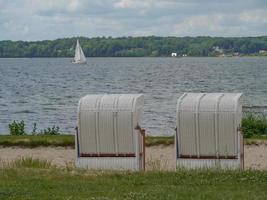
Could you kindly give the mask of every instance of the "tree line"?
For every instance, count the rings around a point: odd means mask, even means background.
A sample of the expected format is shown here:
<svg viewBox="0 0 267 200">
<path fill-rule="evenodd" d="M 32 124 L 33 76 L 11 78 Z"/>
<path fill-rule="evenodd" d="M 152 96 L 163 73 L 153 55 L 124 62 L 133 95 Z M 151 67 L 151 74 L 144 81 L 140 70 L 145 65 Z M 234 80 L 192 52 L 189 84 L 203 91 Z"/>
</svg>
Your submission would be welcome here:
<svg viewBox="0 0 267 200">
<path fill-rule="evenodd" d="M 81 37 L 65 38 L 53 40 L 35 41 L 30 42 L 28 41 L 8 41 L 10 40 L 0 41 L 0 57 L 73 57 L 75 50 L 76 40 L 79 39 L 81 45 L 87 57 L 103 57 L 107 56 L 112 57 L 124 57 L 128 56 L 133 57 L 151 56 L 155 57 L 160 56 L 170 56 L 173 51 L 178 55 L 197 56 L 217 56 L 223 54 L 232 54 L 237 53 L 241 55 L 256 55 L 260 52 L 266 52 L 263 50 L 267 50 L 267 36 L 255 37 L 174 37 L 163 37 L 149 36 L 147 37 L 121 37 L 117 38 L 107 37 L 99 37 L 91 38 Z"/>
</svg>

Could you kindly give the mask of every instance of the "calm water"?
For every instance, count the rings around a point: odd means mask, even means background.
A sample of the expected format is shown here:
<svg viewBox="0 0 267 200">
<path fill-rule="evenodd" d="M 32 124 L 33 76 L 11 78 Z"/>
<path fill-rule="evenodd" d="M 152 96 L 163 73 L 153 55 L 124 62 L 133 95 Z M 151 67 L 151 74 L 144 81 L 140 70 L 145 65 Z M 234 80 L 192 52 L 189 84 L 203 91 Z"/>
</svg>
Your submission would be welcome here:
<svg viewBox="0 0 267 200">
<path fill-rule="evenodd" d="M 76 125 L 76 111 L 79 98 L 87 94 L 102 93 L 141 93 L 145 94 L 145 105 L 144 110 L 143 125 L 149 133 L 156 134 L 173 134 L 175 125 L 175 110 L 177 97 L 184 92 L 244 92 L 247 104 L 265 106 L 267 105 L 267 58 L 169 58 L 88 58 L 88 65 L 72 65 L 69 58 L 21 58 L 15 59 L 11 59 L 0 59 L 0 133 L 8 133 L 8 124 L 13 120 L 24 120 L 28 130 L 31 130 L 34 122 L 36 122 L 39 129 L 54 125 L 58 125 L 62 131 L 69 133 L 73 133 Z"/>
</svg>

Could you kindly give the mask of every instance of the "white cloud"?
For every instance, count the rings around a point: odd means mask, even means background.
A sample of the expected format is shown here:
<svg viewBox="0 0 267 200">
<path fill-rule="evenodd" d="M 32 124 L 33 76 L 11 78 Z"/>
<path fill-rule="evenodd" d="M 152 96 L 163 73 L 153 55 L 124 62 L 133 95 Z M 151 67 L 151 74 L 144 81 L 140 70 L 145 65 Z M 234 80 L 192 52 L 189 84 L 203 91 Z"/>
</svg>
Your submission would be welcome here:
<svg viewBox="0 0 267 200">
<path fill-rule="evenodd" d="M 5 22 L 3 25 L 3 26 L 5 29 L 6 30 L 12 32 L 18 32 L 23 35 L 25 35 L 29 33 L 29 27 L 27 25 L 23 24 L 16 24 L 16 22 L 11 20 L 12 21 Z"/>
<path fill-rule="evenodd" d="M 202 15 L 189 17 L 178 23 L 174 26 L 174 33 L 180 35 L 207 35 L 204 33 L 211 33 L 225 31 L 223 26 L 221 24 L 223 20 L 227 17 L 219 14 L 214 14 L 212 15 Z"/>
<path fill-rule="evenodd" d="M 179 35 L 200 36 L 198 35 L 221 36 L 249 36 L 262 35 L 267 34 L 267 12 L 263 10 L 254 10 L 252 11 L 242 11 L 241 13 L 221 14 L 213 14 L 201 15 L 193 16 L 185 18 L 182 22 L 178 22 L 173 29 L 175 34 Z"/>
<path fill-rule="evenodd" d="M 81 2 L 82 1 L 76 0 L 44 0 L 46 1 L 40 0 L 26 0 L 26 5 L 30 5 L 31 8 L 36 11 L 41 10 L 53 10 L 66 9 L 73 10 L 77 9 Z"/>
<path fill-rule="evenodd" d="M 214 16 L 211 18 L 212 17 L 201 15 L 203 16 L 194 16 L 187 18 L 183 21 L 182 22 L 177 24 L 176 26 L 176 30 L 177 32 L 184 31 L 192 31 L 192 30 L 201 28 L 206 29 L 213 30 L 220 20 L 221 17 L 219 16 Z"/>
<path fill-rule="evenodd" d="M 116 8 L 128 8 L 133 6 L 134 2 L 135 1 L 129 0 L 121 0 L 119 1 L 114 3 L 113 6 Z"/>
<path fill-rule="evenodd" d="M 17 40 L 32 40 L 53 39 L 62 37 L 81 36 L 95 37 L 96 36 L 115 36 L 113 37 L 133 35 L 136 36 L 148 35 L 169 36 L 167 35 L 182 36 L 195 36 L 200 35 L 223 36 L 244 36 L 267 35 L 267 0 L 226 0 L 222 1 L 208 0 L 196 1 L 198 0 L 18 0 L 8 1 L 0 0 L 0 40 L 8 39 Z"/>
<path fill-rule="evenodd" d="M 114 2 L 113 6 L 116 8 L 128 8 L 132 9 L 149 8 L 153 3 L 153 1 L 149 0 L 120 0 L 116 2 Z"/>
<path fill-rule="evenodd" d="M 252 23 L 263 24 L 267 24 L 267 9 L 258 9 L 254 10 L 246 10 L 242 12 L 241 13 L 239 17 L 241 21 L 243 21 L 247 23 Z"/>
</svg>

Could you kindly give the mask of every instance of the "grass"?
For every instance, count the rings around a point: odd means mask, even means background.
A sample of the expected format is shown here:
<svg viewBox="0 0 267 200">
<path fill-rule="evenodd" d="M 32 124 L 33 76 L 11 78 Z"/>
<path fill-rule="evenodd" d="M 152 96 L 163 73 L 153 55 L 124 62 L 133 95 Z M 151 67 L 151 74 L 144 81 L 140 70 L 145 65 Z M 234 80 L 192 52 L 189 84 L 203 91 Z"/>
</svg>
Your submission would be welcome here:
<svg viewBox="0 0 267 200">
<path fill-rule="evenodd" d="M 13 162 L 9 163 L 6 165 L 7 167 L 18 168 L 51 168 L 52 166 L 51 162 L 46 160 L 36 159 L 31 158 L 33 157 L 25 157 L 27 158 L 21 157 L 23 158 L 18 159 Z"/>
<path fill-rule="evenodd" d="M 74 148 L 75 144 L 74 137 L 74 135 L 30 135 L 17 136 L 5 135 L 0 135 L 0 146 L 6 147 L 10 147 L 14 146 L 23 147 L 33 148 L 41 146 L 47 147 L 48 146 L 52 146 L 65 147 L 69 147 Z M 147 147 L 151 146 L 162 145 L 166 146 L 169 145 L 174 144 L 174 136 L 147 136 L 145 142 L 145 143 Z M 246 138 L 245 140 L 245 144 L 250 145 L 267 144 L 267 137 L 259 135 L 255 135 L 251 138 Z"/>
<path fill-rule="evenodd" d="M 73 135 L 23 135 L 19 136 L 7 135 L 0 135 L 0 146 L 8 147 L 12 146 L 29 147 L 31 148 L 41 146 L 56 146 L 69 147 L 73 147 L 75 146 L 74 137 Z"/>
<path fill-rule="evenodd" d="M 148 136 L 145 138 L 145 142 L 146 146 L 150 146 L 163 145 L 167 145 L 165 146 L 172 144 L 174 144 L 174 136 Z"/>
<path fill-rule="evenodd" d="M 254 137 L 252 138 L 246 138 L 244 141 L 245 144 L 248 145 L 258 145 L 263 144 L 267 145 L 267 137 Z"/>
<path fill-rule="evenodd" d="M 267 119 L 265 116 L 252 114 L 250 113 L 248 113 L 245 118 L 242 119 L 242 127 L 244 131 L 244 136 L 247 138 L 259 138 L 257 139 L 267 138 Z"/>
<path fill-rule="evenodd" d="M 23 135 L 19 136 L 9 135 L 0 135 L 0 146 L 9 147 L 11 146 L 28 147 L 32 148 L 40 146 L 52 146 L 73 147 L 75 146 L 74 135 Z M 145 140 L 146 146 L 165 145 L 169 145 L 174 143 L 174 136 L 162 137 L 146 136 L 146 142 Z"/>
<path fill-rule="evenodd" d="M 21 161 L 20 159 L 19 164 L 6 166 L 0 169 L 0 199 L 11 199 L 15 200 L 26 199 L 78 199 L 106 200 L 113 199 L 124 199 L 128 200 L 132 199 L 136 200 L 143 199 L 155 200 L 192 199 L 251 199 L 267 199 L 267 171 L 241 171 L 197 170 L 180 170 L 176 172 L 160 172 L 156 171 L 148 172 L 107 172 L 95 171 L 58 169 L 45 164 L 41 160 Z"/>
</svg>

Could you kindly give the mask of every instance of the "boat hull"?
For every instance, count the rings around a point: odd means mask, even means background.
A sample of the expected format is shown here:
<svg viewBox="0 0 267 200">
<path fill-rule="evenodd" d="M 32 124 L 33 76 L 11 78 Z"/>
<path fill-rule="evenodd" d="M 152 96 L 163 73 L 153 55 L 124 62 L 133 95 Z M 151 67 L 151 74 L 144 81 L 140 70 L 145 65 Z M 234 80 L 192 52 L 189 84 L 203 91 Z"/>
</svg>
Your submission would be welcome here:
<svg viewBox="0 0 267 200">
<path fill-rule="evenodd" d="M 75 64 L 86 64 L 88 62 L 84 61 L 85 62 L 77 61 L 73 61 L 70 63 Z"/>
</svg>

